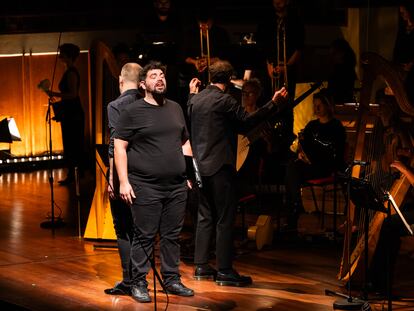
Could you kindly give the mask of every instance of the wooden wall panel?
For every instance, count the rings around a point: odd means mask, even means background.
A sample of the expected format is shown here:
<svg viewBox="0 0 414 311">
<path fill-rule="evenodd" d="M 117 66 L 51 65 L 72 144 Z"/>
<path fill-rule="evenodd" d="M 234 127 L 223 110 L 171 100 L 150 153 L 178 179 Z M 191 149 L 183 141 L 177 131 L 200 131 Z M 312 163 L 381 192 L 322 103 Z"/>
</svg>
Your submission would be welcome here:
<svg viewBox="0 0 414 311">
<path fill-rule="evenodd" d="M 0 57 L 0 66 L 2 73 L 0 76 L 0 115 L 10 116 L 14 118 L 20 133 L 22 140 L 21 142 L 15 142 L 10 145 L 11 153 L 16 156 L 25 156 L 46 154 L 49 150 L 49 143 L 48 124 L 46 121 L 46 117 L 48 105 L 48 98 L 46 94 L 37 88 L 39 81 L 46 78 L 52 81 L 54 75 L 53 89 L 58 91 L 58 83 L 65 69 L 62 63 L 58 61 L 56 65 L 56 71 L 53 75 L 56 55 L 28 55 L 22 56 Z M 80 94 L 85 114 L 85 131 L 87 146 L 84 147 L 88 150 L 91 140 L 91 134 L 92 130 L 90 116 L 89 86 L 88 65 L 89 58 L 87 53 L 82 53 L 79 58 L 76 64 L 81 76 L 81 87 Z M 60 124 L 52 120 L 52 142 L 53 152 L 62 152 L 63 148 L 62 144 Z M 1 144 L 0 149 L 9 149 L 8 144 Z"/>
</svg>

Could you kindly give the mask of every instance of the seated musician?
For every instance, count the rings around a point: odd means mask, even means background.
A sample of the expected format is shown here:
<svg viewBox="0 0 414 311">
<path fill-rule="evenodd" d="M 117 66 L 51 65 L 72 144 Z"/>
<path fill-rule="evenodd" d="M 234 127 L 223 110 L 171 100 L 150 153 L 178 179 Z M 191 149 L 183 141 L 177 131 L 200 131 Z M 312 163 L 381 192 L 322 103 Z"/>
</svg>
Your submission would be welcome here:
<svg viewBox="0 0 414 311">
<path fill-rule="evenodd" d="M 370 278 L 372 289 L 381 294 L 386 294 L 387 284 L 387 278 L 389 275 L 392 284 L 393 277 L 401 244 L 401 237 L 409 235 L 409 233 L 398 214 L 394 214 L 385 219 L 382 225 L 378 242 L 370 267 Z M 414 203 L 412 195 L 408 198 L 400 209 L 405 219 L 409 225 L 414 224 Z M 394 161 L 390 166 L 398 170 L 401 174 L 405 175 L 411 185 L 414 186 L 414 172 L 412 168 L 407 166 L 399 161 Z M 389 265 L 387 269 L 387 258 L 389 258 Z"/>
<path fill-rule="evenodd" d="M 334 117 L 334 106 L 325 88 L 313 96 L 313 105 L 314 113 L 317 119 L 310 121 L 299 135 L 299 139 L 297 157 L 289 161 L 286 170 L 285 184 L 286 186 L 286 200 L 288 208 L 288 229 L 296 230 L 299 214 L 304 211 L 301 198 L 301 187 L 306 180 L 331 176 L 337 170 L 343 169 L 345 165 L 344 154 L 346 139 L 345 129 L 339 120 Z"/>
<path fill-rule="evenodd" d="M 413 140 L 411 130 L 411 124 L 403 122 L 400 117 L 401 113 L 397 105 L 393 96 L 385 95 L 382 90 L 377 93 L 376 101 L 379 105 L 379 115 L 383 129 L 382 144 L 384 145 L 381 154 L 379 165 L 384 171 L 390 167 L 405 176 L 410 184 L 414 185 L 414 172 L 411 166 Z M 404 226 L 400 218 L 397 214 L 393 214 L 390 218 L 386 218 L 383 223 L 370 267 L 370 281 L 372 290 L 381 294 L 386 294 L 387 284 L 387 277 L 390 276 L 392 281 L 393 276 L 401 243 L 401 236 L 408 235 L 408 231 Z M 413 193 L 409 192 L 404 198 L 403 206 L 399 206 L 404 217 L 410 225 L 414 223 L 414 200 Z M 390 263 L 389 268 L 387 268 L 387 256 L 389 256 Z M 391 210 L 392 213 L 396 211 Z"/>
<path fill-rule="evenodd" d="M 250 145 L 247 157 L 237 174 L 238 188 L 238 194 L 239 198 L 249 194 L 254 193 L 254 186 L 260 182 L 259 178 L 260 178 L 262 162 L 267 154 L 271 143 L 270 138 L 271 133 L 263 133 L 262 137 L 254 142 Z M 250 114 L 254 113 L 260 107 L 260 99 L 262 95 L 263 89 L 261 82 L 256 77 L 243 82 L 241 96 L 242 94 L 241 103 L 244 109 Z"/>
</svg>

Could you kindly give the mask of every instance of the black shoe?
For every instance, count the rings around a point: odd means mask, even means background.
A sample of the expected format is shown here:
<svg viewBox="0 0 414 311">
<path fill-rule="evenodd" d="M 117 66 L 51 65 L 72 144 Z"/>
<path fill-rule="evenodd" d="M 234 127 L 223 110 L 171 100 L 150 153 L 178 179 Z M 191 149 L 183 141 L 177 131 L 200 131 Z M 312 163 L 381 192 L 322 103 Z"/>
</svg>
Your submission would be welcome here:
<svg viewBox="0 0 414 311">
<path fill-rule="evenodd" d="M 190 296 L 194 296 L 194 292 L 192 289 L 188 288 L 180 282 L 175 282 L 166 287 L 166 292 L 169 294 L 188 297 Z"/>
<path fill-rule="evenodd" d="M 252 284 L 252 280 L 251 277 L 247 276 L 239 275 L 237 271 L 233 270 L 230 271 L 232 272 L 226 273 L 218 271 L 216 279 L 216 283 L 221 286 L 235 286 L 239 287 L 246 286 Z"/>
<path fill-rule="evenodd" d="M 68 177 L 70 176 L 66 177 L 65 179 L 61 180 L 60 180 L 57 182 L 61 185 L 68 185 L 74 182 L 76 180 L 72 177 Z"/>
<path fill-rule="evenodd" d="M 205 265 L 197 265 L 194 272 L 194 279 L 199 280 L 208 280 L 210 279 L 215 280 L 217 275 L 217 270 L 216 270 L 209 265 L 207 264 L 203 264 Z"/>
<path fill-rule="evenodd" d="M 117 282 L 113 288 L 109 288 L 104 290 L 104 293 L 110 295 L 131 295 L 131 287 L 130 285 L 126 285 L 122 282 Z"/>
<path fill-rule="evenodd" d="M 147 285 L 143 283 L 138 283 L 137 285 L 133 285 L 131 288 L 131 295 L 133 299 L 139 302 L 144 303 L 151 302 L 151 298 L 149 295 Z"/>
</svg>

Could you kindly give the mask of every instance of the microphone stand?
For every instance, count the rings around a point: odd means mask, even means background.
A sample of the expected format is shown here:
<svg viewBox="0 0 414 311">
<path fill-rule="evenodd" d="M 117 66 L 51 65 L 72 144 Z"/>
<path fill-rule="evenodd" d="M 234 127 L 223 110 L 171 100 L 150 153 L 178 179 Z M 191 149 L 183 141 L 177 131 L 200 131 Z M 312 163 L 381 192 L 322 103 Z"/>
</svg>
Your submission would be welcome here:
<svg viewBox="0 0 414 311">
<path fill-rule="evenodd" d="M 43 221 L 40 225 L 42 229 L 43 228 L 47 229 L 51 228 L 53 236 L 55 233 L 55 228 L 61 227 L 65 225 L 62 218 L 59 215 L 55 220 L 54 205 L 55 207 L 54 198 L 54 185 L 53 187 L 54 179 L 53 175 L 52 154 L 53 150 L 52 145 L 52 132 L 51 119 L 52 121 L 51 114 L 51 99 L 49 96 L 48 103 L 48 107 L 47 114 L 46 118 L 48 123 L 49 141 L 49 158 L 48 165 L 49 179 L 48 177 L 49 182 L 51 198 L 51 215 L 50 220 Z"/>
<path fill-rule="evenodd" d="M 366 306 L 367 302 L 357 298 L 352 297 L 351 284 L 351 258 L 350 243 L 352 231 L 350 212 L 350 199 L 352 175 L 352 169 L 354 165 L 362 165 L 359 163 L 351 163 L 345 171 L 347 183 L 347 198 L 346 202 L 347 210 L 347 224 L 348 242 L 346 246 L 347 248 L 347 257 L 348 265 L 347 269 L 349 276 L 347 284 L 348 295 L 325 289 L 325 295 L 333 295 L 338 296 L 343 298 L 336 300 L 333 304 L 333 310 L 362 310 L 363 307 Z"/>
<path fill-rule="evenodd" d="M 55 208 L 54 197 L 54 189 L 53 184 L 54 180 L 53 176 L 52 155 L 53 151 L 52 144 L 52 131 L 51 120 L 52 122 L 51 113 L 51 107 L 52 105 L 51 98 L 49 95 L 48 103 L 48 107 L 47 111 L 46 120 L 48 122 L 49 140 L 49 166 L 48 170 L 49 172 L 49 181 L 51 197 L 51 216 L 50 220 L 46 220 L 40 224 L 41 228 L 52 228 L 52 235 L 56 234 L 55 233 L 55 228 L 61 227 L 65 225 L 61 217 L 59 215 L 55 220 L 54 206 Z M 58 50 L 56 54 L 54 66 L 52 82 L 50 88 L 51 91 L 53 88 L 53 84 L 56 68 L 58 56 Z M 60 31 L 58 42 L 58 49 L 59 49 L 61 38 L 62 33 Z"/>
</svg>

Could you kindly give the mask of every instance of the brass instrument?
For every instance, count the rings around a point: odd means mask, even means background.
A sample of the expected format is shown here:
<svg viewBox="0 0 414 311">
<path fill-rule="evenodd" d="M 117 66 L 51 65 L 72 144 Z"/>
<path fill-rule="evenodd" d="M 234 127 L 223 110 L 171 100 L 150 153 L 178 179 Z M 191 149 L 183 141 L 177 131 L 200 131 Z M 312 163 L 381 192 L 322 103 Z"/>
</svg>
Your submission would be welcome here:
<svg viewBox="0 0 414 311">
<path fill-rule="evenodd" d="M 207 83 L 210 83 L 210 75 L 208 71 L 208 69 L 210 65 L 210 48 L 209 31 L 209 27 L 208 23 L 199 23 L 200 31 L 200 47 L 201 57 L 197 60 L 197 64 L 196 66 L 199 73 L 200 73 L 204 72 L 207 68 Z"/>
<path fill-rule="evenodd" d="M 278 90 L 284 86 L 284 87 L 288 88 L 287 58 L 286 41 L 286 22 L 283 16 L 279 21 L 277 27 L 276 37 L 277 51 L 277 56 L 276 67 L 274 63 L 268 64 L 268 71 L 271 78 L 272 86 L 272 92 Z M 284 70 L 283 73 L 275 72 L 275 69 L 283 66 Z M 281 50 L 283 54 L 283 61 L 281 61 Z M 282 38 L 282 43 L 280 42 Z"/>
</svg>

